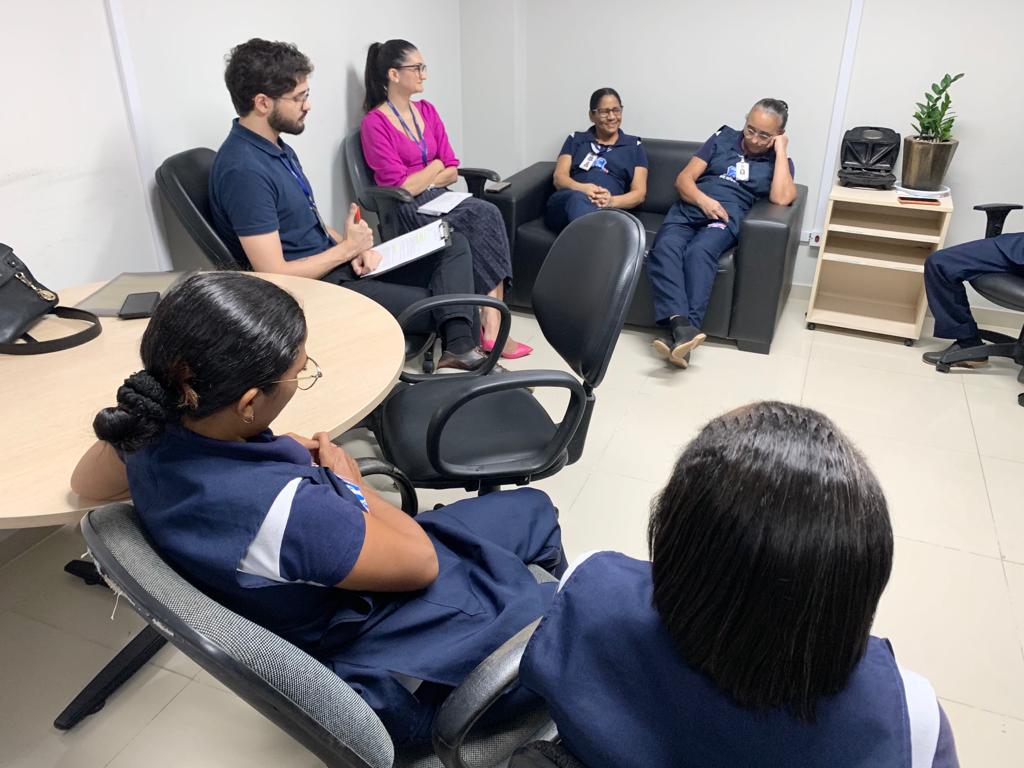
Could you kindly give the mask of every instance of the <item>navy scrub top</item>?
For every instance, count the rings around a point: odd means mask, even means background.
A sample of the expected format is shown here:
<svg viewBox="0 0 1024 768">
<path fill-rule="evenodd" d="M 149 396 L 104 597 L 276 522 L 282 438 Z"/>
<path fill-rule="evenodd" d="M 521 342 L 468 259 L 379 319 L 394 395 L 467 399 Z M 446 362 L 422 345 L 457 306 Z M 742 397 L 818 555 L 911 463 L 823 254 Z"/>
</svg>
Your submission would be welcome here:
<svg viewBox="0 0 1024 768">
<path fill-rule="evenodd" d="M 760 155 L 745 154 L 742 145 L 743 133 L 728 126 L 723 126 L 702 145 L 695 155 L 707 163 L 705 171 L 696 181 L 698 189 L 721 203 L 729 215 L 728 227 L 738 232 L 740 223 L 756 201 L 769 196 L 773 177 L 776 157 L 774 148 Z M 673 205 L 665 219 L 666 223 L 704 224 L 709 221 L 699 206 L 680 200 Z M 747 180 L 741 181 L 737 178 L 736 165 L 741 160 L 748 162 L 749 176 Z M 791 158 L 789 164 L 791 174 L 795 174 L 795 167 Z"/>
<path fill-rule="evenodd" d="M 334 587 L 353 567 L 363 546 L 366 507 L 358 488 L 328 469 L 312 464 L 310 453 L 292 438 L 265 432 L 243 443 L 210 439 L 178 426 L 169 426 L 157 440 L 125 456 L 131 492 L 141 524 L 160 554 L 189 581 L 222 604 L 290 641 L 320 660 L 344 679 L 377 713 L 397 743 L 429 741 L 429 729 L 439 698 L 411 693 L 395 674 L 441 686 L 454 686 L 500 644 L 543 613 L 554 591 L 555 583 L 538 584 L 523 562 L 553 568 L 563 563 L 556 512 L 544 492 L 525 488 L 457 502 L 416 516 L 438 552 L 439 576 L 427 589 L 410 593 L 355 592 Z"/>
<path fill-rule="evenodd" d="M 558 155 L 571 155 L 570 177 L 578 183 L 593 183 L 605 188 L 613 195 L 622 195 L 629 191 L 636 167 L 648 168 L 648 161 L 640 138 L 619 132 L 617 141 L 611 145 L 599 144 L 593 127 L 586 131 L 573 133 L 565 141 Z M 599 156 L 589 170 L 580 169 L 580 165 L 591 152 Z"/>
</svg>

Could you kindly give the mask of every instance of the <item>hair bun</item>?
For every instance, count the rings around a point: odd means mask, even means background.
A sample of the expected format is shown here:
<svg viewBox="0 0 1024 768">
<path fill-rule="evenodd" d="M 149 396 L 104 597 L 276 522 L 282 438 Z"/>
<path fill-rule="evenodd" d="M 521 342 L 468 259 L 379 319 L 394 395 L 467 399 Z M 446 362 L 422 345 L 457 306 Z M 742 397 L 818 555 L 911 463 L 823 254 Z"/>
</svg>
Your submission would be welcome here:
<svg viewBox="0 0 1024 768">
<path fill-rule="evenodd" d="M 168 421 L 167 392 L 160 382 L 147 371 L 143 370 L 130 375 L 117 391 L 117 407 L 101 410 L 92 423 L 97 437 L 110 443 L 120 450 L 128 452 L 136 450 L 163 431 Z"/>
</svg>

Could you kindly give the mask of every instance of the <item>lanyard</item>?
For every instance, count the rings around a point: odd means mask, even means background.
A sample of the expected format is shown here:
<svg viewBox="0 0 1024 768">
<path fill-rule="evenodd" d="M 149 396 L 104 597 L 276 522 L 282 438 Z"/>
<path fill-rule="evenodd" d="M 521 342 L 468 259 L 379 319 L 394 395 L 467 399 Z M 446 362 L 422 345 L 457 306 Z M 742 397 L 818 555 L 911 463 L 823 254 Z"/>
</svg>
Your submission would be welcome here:
<svg viewBox="0 0 1024 768">
<path fill-rule="evenodd" d="M 603 154 L 609 152 L 613 150 L 615 145 L 607 146 L 609 145 L 602 145 L 595 142 L 591 142 L 591 147 L 593 152 L 599 157 Z"/>
<path fill-rule="evenodd" d="M 415 142 L 419 147 L 423 164 L 426 166 L 427 162 L 427 142 L 416 119 L 415 113 L 410 104 L 410 111 L 417 134 L 418 138 L 414 138 L 408 126 L 397 109 L 392 102 L 388 99 L 387 104 L 400 123 L 405 133 L 410 140 Z"/>
<path fill-rule="evenodd" d="M 333 243 L 334 239 L 331 235 L 319 212 L 312 194 L 312 189 L 301 173 L 295 168 L 286 154 L 279 156 L 282 162 L 296 180 L 306 197 L 311 210 L 314 214 L 318 224 L 331 242 Z"/>
</svg>

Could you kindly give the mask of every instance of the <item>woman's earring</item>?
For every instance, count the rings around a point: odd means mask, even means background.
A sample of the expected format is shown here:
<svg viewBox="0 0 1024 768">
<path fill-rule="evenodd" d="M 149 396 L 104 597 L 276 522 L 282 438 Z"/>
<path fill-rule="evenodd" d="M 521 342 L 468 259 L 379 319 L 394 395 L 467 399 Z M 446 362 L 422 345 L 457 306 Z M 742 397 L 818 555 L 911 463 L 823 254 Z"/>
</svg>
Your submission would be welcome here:
<svg viewBox="0 0 1024 768">
<path fill-rule="evenodd" d="M 242 418 L 243 422 L 247 424 L 253 424 L 255 419 L 253 414 L 251 414 L 246 417 L 244 415 Z"/>
</svg>

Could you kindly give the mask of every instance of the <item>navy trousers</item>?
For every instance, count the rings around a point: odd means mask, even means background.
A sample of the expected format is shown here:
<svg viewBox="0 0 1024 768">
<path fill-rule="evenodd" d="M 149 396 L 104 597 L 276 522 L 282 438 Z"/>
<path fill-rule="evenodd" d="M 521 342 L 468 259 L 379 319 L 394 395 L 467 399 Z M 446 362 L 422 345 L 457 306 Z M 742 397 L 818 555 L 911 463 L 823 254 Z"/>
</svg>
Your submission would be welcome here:
<svg viewBox="0 0 1024 768">
<path fill-rule="evenodd" d="M 934 336 L 943 338 L 968 340 L 977 337 L 978 328 L 970 310 L 964 283 L 986 274 L 999 273 L 1014 273 L 1024 276 L 1024 233 L 1012 233 L 965 243 L 937 251 L 929 256 L 925 262 L 924 279 L 929 306 L 935 318 Z"/>
<path fill-rule="evenodd" d="M 664 324 L 675 315 L 688 320 L 694 327 L 700 328 L 709 303 L 720 256 L 737 242 L 737 236 L 731 225 L 721 228 L 704 223 L 680 223 L 671 222 L 661 225 L 647 260 L 647 273 L 652 289 L 656 322 Z"/>
<path fill-rule="evenodd" d="M 552 194 L 548 199 L 545 216 L 545 222 L 549 229 L 555 232 L 560 232 L 572 221 L 582 216 L 601 209 L 589 200 L 589 197 L 584 193 L 576 190 L 566 189 L 561 189 Z"/>
</svg>

